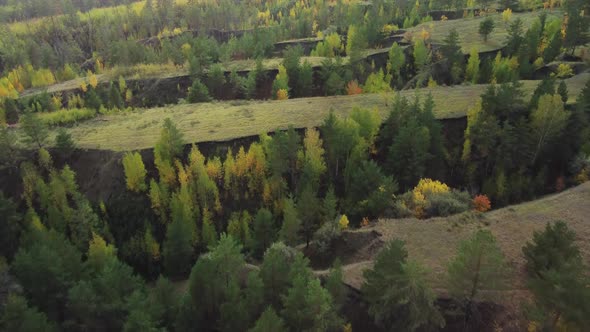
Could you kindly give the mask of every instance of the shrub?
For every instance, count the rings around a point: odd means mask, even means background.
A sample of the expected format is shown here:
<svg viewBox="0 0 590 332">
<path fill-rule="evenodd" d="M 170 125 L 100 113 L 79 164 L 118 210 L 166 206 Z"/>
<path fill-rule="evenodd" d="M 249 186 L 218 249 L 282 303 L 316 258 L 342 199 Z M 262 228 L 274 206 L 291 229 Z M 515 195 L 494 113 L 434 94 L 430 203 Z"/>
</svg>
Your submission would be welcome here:
<svg viewBox="0 0 590 332">
<path fill-rule="evenodd" d="M 470 199 L 467 193 L 452 189 L 442 182 L 430 179 L 421 179 L 416 187 L 411 191 L 399 196 L 393 204 L 393 210 L 396 217 L 408 217 L 412 215 L 417 218 L 426 218 L 438 216 L 447 216 L 463 212 L 469 209 L 470 205 Z"/>
<path fill-rule="evenodd" d="M 427 215 L 432 217 L 435 216 L 442 216 L 440 217 L 448 216 L 469 210 L 470 206 L 470 201 L 469 196 L 467 193 L 454 190 L 446 193 L 437 193 L 430 196 L 428 198 L 425 209 Z"/>
<path fill-rule="evenodd" d="M 474 197 L 473 201 L 473 205 L 475 210 L 481 212 L 485 212 L 491 209 L 491 203 L 489 199 L 486 195 L 478 195 Z"/>
<path fill-rule="evenodd" d="M 346 215 L 342 215 L 340 219 L 339 220 L 340 229 L 343 230 L 347 229 L 349 224 L 349 221 Z"/>
<path fill-rule="evenodd" d="M 564 63 L 560 64 L 559 65 L 555 74 L 556 77 L 561 78 L 565 78 L 573 76 L 573 69 L 567 64 L 562 64 Z"/>
<path fill-rule="evenodd" d="M 285 89 L 278 89 L 276 93 L 276 99 L 279 100 L 285 100 L 289 99 L 288 91 Z"/>
<path fill-rule="evenodd" d="M 427 179 L 421 179 L 418 184 L 413 190 L 415 192 L 419 192 L 425 195 L 440 193 L 447 193 L 451 190 L 447 185 L 439 181 L 426 178 Z"/>
<path fill-rule="evenodd" d="M 46 113 L 40 113 L 39 117 L 46 125 L 51 126 L 55 126 L 70 125 L 74 123 L 92 118 L 96 115 L 96 111 L 92 109 L 83 108 L 81 109 L 63 109 L 58 111 Z"/>
<path fill-rule="evenodd" d="M 362 88 L 359 86 L 357 81 L 355 80 L 348 82 L 346 89 L 347 95 L 353 95 L 362 94 L 363 92 Z"/>
</svg>

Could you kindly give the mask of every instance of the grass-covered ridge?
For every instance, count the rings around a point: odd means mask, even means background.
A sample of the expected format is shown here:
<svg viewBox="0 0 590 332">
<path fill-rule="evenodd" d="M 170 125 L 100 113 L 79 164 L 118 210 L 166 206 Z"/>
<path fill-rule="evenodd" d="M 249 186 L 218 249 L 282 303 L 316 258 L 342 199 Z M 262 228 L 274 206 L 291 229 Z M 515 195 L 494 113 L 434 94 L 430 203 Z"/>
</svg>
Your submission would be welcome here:
<svg viewBox="0 0 590 332">
<path fill-rule="evenodd" d="M 378 109 L 383 118 L 388 114 L 394 93 L 387 94 L 366 94 L 347 96 L 300 98 L 283 101 L 234 101 L 179 105 L 104 116 L 68 129 L 81 148 L 93 148 L 120 151 L 152 148 L 158 138 L 160 126 L 165 118 L 172 118 L 185 135 L 188 142 L 224 141 L 258 134 L 286 128 L 290 125 L 301 128 L 318 126 L 332 108 L 338 116 L 346 116 L 355 107 Z M 435 115 L 440 119 L 459 118 L 465 116 L 468 109 L 473 106 L 488 85 L 462 85 L 450 87 L 439 87 L 400 91 L 401 95 L 412 98 L 416 95 L 424 97 L 431 92 L 435 103 Z M 581 74 L 566 80 L 571 102 L 575 99 L 590 76 L 590 74 Z M 540 81 L 522 81 L 526 99 L 530 97 Z"/>
</svg>

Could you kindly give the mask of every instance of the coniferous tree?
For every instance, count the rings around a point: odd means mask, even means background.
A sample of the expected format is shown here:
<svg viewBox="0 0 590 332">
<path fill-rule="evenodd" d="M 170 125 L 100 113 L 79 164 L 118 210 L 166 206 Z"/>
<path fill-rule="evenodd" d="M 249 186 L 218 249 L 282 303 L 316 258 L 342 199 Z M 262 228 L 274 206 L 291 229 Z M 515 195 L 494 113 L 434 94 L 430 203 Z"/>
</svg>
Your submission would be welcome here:
<svg viewBox="0 0 590 332">
<path fill-rule="evenodd" d="M 17 207 L 10 198 L 6 198 L 0 190 L 0 256 L 10 259 L 12 258 L 18 248 L 20 235 L 23 230 L 21 216 L 17 212 Z"/>
<path fill-rule="evenodd" d="M 257 213 L 254 219 L 253 230 L 253 250 L 258 256 L 262 256 L 266 249 L 271 245 L 275 238 L 276 232 L 274 228 L 272 215 L 270 211 L 266 209 L 262 208 Z"/>
<path fill-rule="evenodd" d="M 264 285 L 264 295 L 265 303 L 272 305 L 274 309 L 279 310 L 281 303 L 281 296 L 285 294 L 291 282 L 289 275 L 291 271 L 291 266 L 294 260 L 296 254 L 295 250 L 280 242 L 275 243 L 265 252 L 263 261 L 260 268 L 260 276 Z"/>
<path fill-rule="evenodd" d="M 394 240 L 386 244 L 377 256 L 373 268 L 364 272 L 365 281 L 361 288 L 364 298 L 369 304 L 369 313 L 375 320 L 376 324 L 388 330 L 414 331 L 420 328 L 437 327 L 444 327 L 444 319 L 434 304 L 435 296 L 425 280 L 423 268 L 413 262 L 407 262 L 407 252 L 402 241 Z"/>
<path fill-rule="evenodd" d="M 457 254 L 449 264 L 448 268 L 449 278 L 449 290 L 453 296 L 465 310 L 465 322 L 469 322 L 473 314 L 476 307 L 474 304 L 475 299 L 481 299 L 479 295 L 481 290 L 489 291 L 501 289 L 506 281 L 506 266 L 504 260 L 504 256 L 499 248 L 493 235 L 490 231 L 479 230 L 472 237 L 462 242 L 458 248 Z"/>
<path fill-rule="evenodd" d="M 5 305 L 3 313 L 0 317 L 0 326 L 2 330 L 18 332 L 47 331 L 47 332 L 58 331 L 55 325 L 47 319 L 47 317 L 43 312 L 39 312 L 36 308 L 28 306 L 25 298 L 15 295 L 10 295 Z"/>
<path fill-rule="evenodd" d="M 77 147 L 71 135 L 64 128 L 60 128 L 56 136 L 55 141 L 55 146 L 57 150 L 65 156 L 69 156 L 73 151 Z"/>
<path fill-rule="evenodd" d="M 284 323 L 283 318 L 279 317 L 272 307 L 268 307 L 261 315 L 256 322 L 255 326 L 248 332 L 264 332 L 271 331 L 282 332 L 286 332 L 287 330 Z"/>
<path fill-rule="evenodd" d="M 298 212 L 294 201 L 291 197 L 285 200 L 283 212 L 283 223 L 279 233 L 279 238 L 287 244 L 293 246 L 297 245 L 300 238 L 299 233 L 301 229 L 301 221 L 298 216 Z"/>
<path fill-rule="evenodd" d="M 48 314 L 49 319 L 56 320 L 64 314 L 68 290 L 82 277 L 82 270 L 81 253 L 61 234 L 53 230 L 30 230 L 21 241 L 21 246 L 14 258 L 11 269 L 23 287 L 31 305 Z"/>
<path fill-rule="evenodd" d="M 529 287 L 535 296 L 535 308 L 541 312 L 541 323 L 544 329 L 554 330 L 559 322 L 566 326 L 570 325 L 581 328 L 588 326 L 590 310 L 590 281 L 587 275 L 587 269 L 581 257 L 579 249 L 575 242 L 575 234 L 562 220 L 552 224 L 548 223 L 544 231 L 534 233 L 532 242 L 528 242 L 522 249 L 526 260 L 526 269 L 528 276 Z"/>
<path fill-rule="evenodd" d="M 325 286 L 328 291 L 331 295 L 334 303 L 335 308 L 338 310 L 343 306 L 346 299 L 346 288 L 343 282 L 343 274 L 342 265 L 338 257 L 334 262 L 327 277 Z"/>
<path fill-rule="evenodd" d="M 25 139 L 28 144 L 37 146 L 39 148 L 43 147 L 48 137 L 48 132 L 47 128 L 45 124 L 37 115 L 32 112 L 27 112 L 20 119 L 21 123 L 21 127 L 24 132 L 26 136 Z"/>
<path fill-rule="evenodd" d="M 181 277 L 187 273 L 193 256 L 193 236 L 189 223 L 195 221 L 188 220 L 176 219 L 169 224 L 166 233 L 166 237 L 163 248 L 163 254 L 164 266 L 169 277 Z"/>
<path fill-rule="evenodd" d="M 520 48 L 523 41 L 524 32 L 522 19 L 519 17 L 514 20 L 510 25 L 508 29 L 508 35 L 506 43 L 506 55 L 510 56 L 511 55 L 515 55 Z"/>
<path fill-rule="evenodd" d="M 211 101 L 211 96 L 210 98 L 209 90 L 206 85 L 205 86 L 197 77 L 193 82 L 193 83 L 188 93 L 187 100 L 192 103 L 207 102 Z"/>
<path fill-rule="evenodd" d="M 487 18 L 486 18 L 480 23 L 478 32 L 484 41 L 485 42 L 487 42 L 489 36 L 493 31 L 495 27 L 495 23 L 493 19 L 494 18 L 489 17 Z"/>
</svg>

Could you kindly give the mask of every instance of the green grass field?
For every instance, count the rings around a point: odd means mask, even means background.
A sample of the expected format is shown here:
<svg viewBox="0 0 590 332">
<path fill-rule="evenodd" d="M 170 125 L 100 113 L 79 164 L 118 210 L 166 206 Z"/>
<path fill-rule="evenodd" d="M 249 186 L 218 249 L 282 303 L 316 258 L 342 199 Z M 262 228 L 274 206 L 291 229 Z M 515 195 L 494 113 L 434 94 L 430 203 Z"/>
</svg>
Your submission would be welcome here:
<svg viewBox="0 0 590 332">
<path fill-rule="evenodd" d="M 490 15 L 495 21 L 495 28 L 485 43 L 478 33 L 479 25 L 484 19 L 484 17 L 477 17 L 460 19 L 443 21 L 437 21 L 424 23 L 412 28 L 408 29 L 407 34 L 410 36 L 416 36 L 420 34 L 422 30 L 429 32 L 432 42 L 436 44 L 443 44 L 445 39 L 452 29 L 456 29 L 459 35 L 462 49 L 465 54 L 469 54 L 470 50 L 475 46 L 481 52 L 487 52 L 501 49 L 505 44 L 507 36 L 507 29 L 509 25 L 503 22 L 501 13 Z M 514 21 L 517 17 L 522 19 L 524 32 L 528 29 L 541 12 L 540 10 L 535 12 L 519 13 L 513 13 L 510 22 Z M 554 18 L 562 18 L 562 13 L 558 10 L 548 11 L 548 20 Z"/>
<path fill-rule="evenodd" d="M 301 98 L 283 101 L 237 101 L 179 105 L 101 116 L 68 129 L 80 147 L 120 151 L 142 149 L 153 147 L 159 135 L 161 125 L 164 119 L 171 118 L 184 134 L 187 142 L 225 141 L 286 128 L 290 125 L 299 128 L 318 126 L 332 109 L 340 116 L 347 116 L 354 107 L 377 109 L 383 117 L 387 115 L 394 93 L 388 94 L 365 94 L 350 96 L 340 96 Z M 401 95 L 412 98 L 416 95 L 426 96 L 430 91 L 436 103 L 435 111 L 438 119 L 463 117 L 468 109 L 473 106 L 487 85 L 463 85 L 461 86 L 428 88 L 400 91 Z M 572 102 L 586 82 L 590 78 L 590 74 L 582 74 L 566 80 Z M 527 95 L 531 95 L 539 81 L 522 81 Z"/>
</svg>

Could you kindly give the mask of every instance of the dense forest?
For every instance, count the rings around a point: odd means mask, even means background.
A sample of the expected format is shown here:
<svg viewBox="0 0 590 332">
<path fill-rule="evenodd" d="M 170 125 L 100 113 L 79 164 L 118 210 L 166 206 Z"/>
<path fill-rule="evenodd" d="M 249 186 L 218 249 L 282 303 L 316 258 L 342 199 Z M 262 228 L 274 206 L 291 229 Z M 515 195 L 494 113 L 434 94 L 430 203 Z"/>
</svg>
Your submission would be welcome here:
<svg viewBox="0 0 590 332">
<path fill-rule="evenodd" d="M 0 0 L 0 330 L 13 331 L 522 331 L 584 331 L 590 323 L 590 282 L 585 234 L 577 234 L 567 220 L 544 220 L 518 248 L 518 258 L 509 255 L 484 220 L 487 212 L 587 183 L 590 176 L 590 7 L 585 0 L 540 1 L 530 0 L 307 1 L 87 0 Z M 444 289 L 434 287 L 429 264 L 417 259 L 401 233 L 371 252 L 371 264 L 363 271 L 358 289 L 346 282 L 348 267 L 341 259 L 342 246 L 353 252 L 351 238 L 382 222 L 433 223 L 458 214 L 478 227 L 457 245 L 450 260 L 443 262 Z M 271 122 L 257 137 L 235 136 L 232 142 L 193 141 L 181 128 L 173 105 L 244 105 L 251 109 L 262 103 L 275 103 L 277 112 L 298 112 L 281 109 L 281 101 L 328 99 L 326 114 L 316 127 L 293 122 L 287 129 Z M 74 132 L 77 127 L 149 112 L 161 114 L 152 148 L 142 150 L 132 147 L 117 153 L 116 174 L 100 179 L 113 182 L 107 194 L 92 200 L 85 190 L 88 173 L 70 166 L 84 154 L 94 154 Z M 480 89 L 461 118 L 446 118 L 440 114 L 458 106 L 432 96 L 442 88 L 461 89 L 476 86 Z M 502 325 L 498 300 L 489 294 L 517 288 L 527 294 L 511 317 L 517 326 Z M 357 96 L 362 94 L 383 96 L 379 106 L 359 104 L 346 113 L 329 105 L 330 96 Z M 450 21 L 469 25 L 471 32 L 444 25 Z M 109 140 L 118 140 L 118 132 L 108 132 Z M 229 121 L 218 130 L 233 130 Z"/>
</svg>

